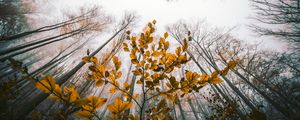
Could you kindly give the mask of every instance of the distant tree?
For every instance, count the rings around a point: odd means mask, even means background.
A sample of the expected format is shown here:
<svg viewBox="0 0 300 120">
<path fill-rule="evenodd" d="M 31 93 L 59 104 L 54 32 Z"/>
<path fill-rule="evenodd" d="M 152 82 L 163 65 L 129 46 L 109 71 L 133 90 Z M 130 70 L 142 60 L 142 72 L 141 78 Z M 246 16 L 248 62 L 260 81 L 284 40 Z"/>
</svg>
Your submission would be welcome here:
<svg viewBox="0 0 300 120">
<path fill-rule="evenodd" d="M 31 4 L 23 2 L 23 0 L 11 0 L 9 1 L 5 0 L 1 0 L 0 3 L 0 40 L 9 36 L 19 33 L 28 29 L 28 26 L 26 16 L 28 14 L 30 14 L 34 12 L 34 11 L 35 10 L 30 8 L 35 8 Z"/>
<path fill-rule="evenodd" d="M 253 4 L 254 9 L 255 8 L 256 12 L 256 16 L 254 16 L 254 19 L 264 24 L 262 25 L 251 25 L 251 26 L 255 31 L 261 35 L 266 35 L 271 36 L 280 37 L 286 40 L 288 41 L 286 42 L 292 43 L 292 46 L 299 50 L 300 48 L 300 5 L 299 0 L 250 0 Z"/>
</svg>

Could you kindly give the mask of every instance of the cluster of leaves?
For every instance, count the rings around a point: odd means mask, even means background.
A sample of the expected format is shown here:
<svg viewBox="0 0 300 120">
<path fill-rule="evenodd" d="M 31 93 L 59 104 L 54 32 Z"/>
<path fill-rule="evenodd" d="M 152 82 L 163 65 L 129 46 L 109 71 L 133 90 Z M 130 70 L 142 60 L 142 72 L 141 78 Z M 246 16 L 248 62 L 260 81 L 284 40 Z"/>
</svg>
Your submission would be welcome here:
<svg viewBox="0 0 300 120">
<path fill-rule="evenodd" d="M 113 103 L 107 105 L 107 109 L 112 113 L 109 117 L 111 119 L 124 119 L 124 117 L 132 119 L 138 119 L 142 117 L 143 113 L 138 116 L 134 116 L 131 114 L 128 116 L 124 116 L 126 110 L 129 110 L 133 105 L 132 99 L 140 109 L 140 113 L 142 112 L 146 103 L 153 98 L 157 99 L 159 97 L 163 99 L 156 106 L 147 110 L 147 117 L 154 119 L 166 119 L 171 117 L 164 114 L 170 110 L 167 105 L 168 102 L 174 103 L 179 95 L 183 96 L 194 91 L 198 92 L 203 87 L 208 84 L 218 84 L 222 82 L 218 75 L 226 75 L 230 69 L 234 68 L 236 64 L 234 61 L 230 61 L 227 67 L 220 71 L 216 71 L 209 75 L 207 74 L 199 74 L 199 73 L 186 70 L 185 74 L 183 78 L 176 78 L 172 73 L 177 68 L 179 68 L 191 60 L 188 55 L 188 42 L 185 38 L 183 41 L 183 45 L 176 48 L 175 52 L 169 52 L 170 43 L 166 40 L 168 37 L 168 33 L 164 33 L 164 35 L 157 40 L 156 39 L 153 34 L 155 30 L 154 26 L 156 22 L 155 19 L 152 23 L 148 23 L 146 30 L 138 36 L 131 36 L 130 31 L 127 31 L 127 40 L 123 45 L 124 51 L 130 54 L 131 63 L 135 66 L 131 72 L 135 75 L 137 79 L 136 83 L 130 83 L 124 82 L 122 85 L 119 81 L 122 75 L 120 68 L 122 64 L 118 57 L 114 56 L 113 59 L 114 68 L 108 69 L 105 65 L 101 64 L 97 58 L 93 56 L 89 56 L 82 58 L 83 62 L 90 63 L 89 69 L 90 73 L 87 78 L 87 80 L 95 81 L 97 87 L 101 87 L 107 84 L 110 84 L 110 93 L 112 94 L 118 91 L 123 93 L 123 98 L 116 98 Z M 73 113 L 78 116 L 90 119 L 93 117 L 97 117 L 96 112 L 97 108 L 101 107 L 106 102 L 107 98 L 99 98 L 94 96 L 90 96 L 86 98 L 81 98 L 77 92 L 76 88 L 74 86 L 68 87 L 64 86 L 64 87 L 59 86 L 55 81 L 52 76 L 46 76 L 44 79 L 34 82 L 36 87 L 45 93 L 51 94 L 49 98 L 52 99 L 63 102 L 73 107 L 69 113 Z M 131 94 L 130 91 L 131 86 L 136 84 L 141 86 L 143 98 L 141 103 L 137 101 L 138 94 Z M 168 98 L 167 102 L 164 98 Z M 122 99 L 124 98 L 131 98 L 129 99 Z"/>
<path fill-rule="evenodd" d="M 35 83 L 36 88 L 37 88 L 45 93 L 49 93 L 50 94 L 49 99 L 51 99 L 64 102 L 65 103 L 74 107 L 69 113 L 73 113 L 78 116 L 90 119 L 91 118 L 94 116 L 95 118 L 97 113 L 96 109 L 102 106 L 107 100 L 106 98 L 100 98 L 93 96 L 89 96 L 86 98 L 80 98 L 80 97 L 75 87 L 74 86 L 68 87 L 64 86 L 62 91 L 60 86 L 57 84 L 56 83 L 52 76 L 47 75 L 44 79 L 36 82 Z"/>
<path fill-rule="evenodd" d="M 109 92 L 112 94 L 118 91 L 120 91 L 124 93 L 127 98 L 129 97 L 134 99 L 138 96 L 136 95 L 131 95 L 128 91 L 130 87 L 129 83 L 125 82 L 122 86 L 118 80 L 122 77 L 122 73 L 120 70 L 121 64 L 122 64 L 118 57 L 114 56 L 113 59 L 114 67 L 112 70 L 108 70 L 105 65 L 100 64 L 98 59 L 95 56 L 91 57 L 87 56 L 87 57 L 82 58 L 83 61 L 91 64 L 88 69 L 92 72 L 88 75 L 87 80 L 92 80 L 96 82 L 96 86 L 101 87 L 104 85 L 109 84 L 111 85 Z M 108 110 L 113 114 L 108 118 L 115 119 L 121 119 L 122 116 L 121 113 L 129 109 L 130 109 L 133 104 L 132 102 L 128 101 L 124 101 L 120 98 L 116 98 L 113 104 L 111 104 L 107 105 Z"/>
<path fill-rule="evenodd" d="M 96 57 L 84 57 L 83 61 L 93 64 L 88 68 L 92 73 L 88 76 L 88 80 L 95 80 L 97 86 L 100 87 L 105 83 L 111 84 L 110 92 L 113 93 L 117 91 L 123 92 L 125 97 L 133 99 L 135 102 L 142 110 L 146 102 L 153 98 L 155 98 L 159 96 L 168 98 L 169 102 L 175 102 L 176 95 L 180 93 L 182 97 L 186 94 L 190 93 L 194 91 L 198 92 L 200 88 L 204 87 L 207 83 L 214 84 L 218 84 L 223 81 L 217 76 L 222 75 L 226 75 L 230 69 L 234 67 L 236 63 L 232 61 L 230 63 L 226 68 L 220 71 L 214 71 L 211 75 L 205 74 L 200 75 L 198 72 L 186 71 L 184 77 L 179 79 L 172 75 L 172 72 L 177 68 L 179 68 L 192 59 L 187 56 L 188 42 L 185 38 L 182 46 L 177 47 L 174 53 L 169 52 L 170 43 L 166 40 L 169 36 L 167 32 L 157 41 L 153 34 L 155 30 L 154 26 L 156 22 L 155 19 L 152 23 L 148 23 L 146 30 L 138 36 L 131 35 L 130 31 L 127 31 L 126 41 L 123 45 L 123 50 L 130 54 L 131 63 L 135 66 L 131 72 L 135 75 L 137 79 L 136 83 L 130 83 L 132 84 L 136 84 L 141 86 L 143 97 L 142 103 L 140 103 L 135 99 L 136 97 L 129 92 L 130 86 L 126 81 L 121 87 L 117 79 L 121 78 L 122 72 L 117 70 L 119 70 L 121 63 L 116 56 L 113 60 L 115 67 L 112 71 L 106 70 L 105 66 L 100 64 L 99 63 Z M 116 110 L 111 108 L 112 104 L 107 108 L 115 115 L 120 115 L 112 118 L 119 118 L 122 113 L 133 104 L 129 101 L 122 101 L 118 97 L 114 104 L 122 102 L 127 103 L 126 107 L 119 107 L 123 109 Z M 152 115 L 151 118 L 163 118 L 161 110 L 167 113 L 169 109 L 164 105 L 160 105 L 160 108 L 151 108 L 148 112 Z M 151 95 L 146 98 L 145 95 Z M 167 87 L 160 87 L 165 86 Z"/>
<path fill-rule="evenodd" d="M 153 107 L 146 111 L 147 117 L 147 119 L 159 120 L 163 118 L 165 120 L 170 120 L 172 119 L 170 115 L 167 113 L 171 110 L 170 109 L 167 105 L 167 103 L 166 99 L 163 99 L 159 101 L 156 105 L 156 106 Z"/>
<path fill-rule="evenodd" d="M 238 101 L 228 101 L 224 102 L 221 97 L 215 94 L 210 91 L 208 93 L 209 96 L 202 95 L 204 99 L 206 99 L 210 104 L 209 108 L 210 107 L 213 111 L 213 114 L 209 116 L 208 117 L 207 119 L 213 120 L 218 118 L 223 120 L 224 119 L 239 119 L 239 115 L 237 110 L 238 106 L 236 103 Z"/>
<path fill-rule="evenodd" d="M 69 87 L 65 86 L 61 86 L 56 83 L 53 77 L 54 76 L 49 75 L 45 76 L 42 80 L 39 80 L 30 75 L 27 68 L 23 66 L 22 62 L 17 61 L 13 59 L 10 59 L 10 61 L 12 69 L 21 73 L 22 73 L 22 79 L 25 79 L 31 81 L 35 86 L 38 89 L 45 93 L 50 94 L 48 98 L 53 100 L 62 102 L 66 105 L 68 106 L 72 106 L 72 109 L 67 110 L 67 112 L 64 112 L 66 115 L 75 113 L 74 114 L 80 117 L 84 117 L 85 118 L 90 119 L 93 117 L 99 117 L 95 114 L 97 113 L 96 109 L 102 106 L 107 100 L 106 98 L 100 98 L 93 96 L 89 96 L 86 98 L 81 98 L 78 93 L 74 85 Z"/>
</svg>

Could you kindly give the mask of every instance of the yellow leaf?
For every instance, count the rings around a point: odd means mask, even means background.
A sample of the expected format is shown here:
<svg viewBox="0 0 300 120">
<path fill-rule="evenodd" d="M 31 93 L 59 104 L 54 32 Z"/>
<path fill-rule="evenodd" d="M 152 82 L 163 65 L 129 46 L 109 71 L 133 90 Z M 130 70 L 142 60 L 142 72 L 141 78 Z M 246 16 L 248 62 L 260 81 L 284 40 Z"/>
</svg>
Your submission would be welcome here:
<svg viewBox="0 0 300 120">
<path fill-rule="evenodd" d="M 214 78 L 211 80 L 211 83 L 216 84 L 218 84 L 222 82 L 222 80 L 218 77 Z"/>
<path fill-rule="evenodd" d="M 156 24 L 156 20 L 153 20 L 152 23 L 155 24 Z"/>
<path fill-rule="evenodd" d="M 178 60 L 181 64 L 187 61 L 187 56 L 185 55 L 180 55 L 178 59 Z"/>
<path fill-rule="evenodd" d="M 164 34 L 164 38 L 167 38 L 168 37 L 168 33 L 166 31 Z"/>
<path fill-rule="evenodd" d="M 138 64 L 138 60 L 137 59 L 133 59 L 131 60 L 132 64 Z"/>
<path fill-rule="evenodd" d="M 114 93 L 118 90 L 114 87 L 113 87 L 109 90 L 110 93 Z"/>
<path fill-rule="evenodd" d="M 123 49 L 125 52 L 129 52 L 130 51 L 128 47 L 124 47 Z"/>
<path fill-rule="evenodd" d="M 164 44 L 165 51 L 166 50 L 169 48 L 169 42 L 167 40 Z"/>
<path fill-rule="evenodd" d="M 176 55 L 179 56 L 181 52 L 181 47 L 177 47 L 177 49 L 175 51 Z"/>
<path fill-rule="evenodd" d="M 222 76 L 223 75 L 227 75 L 229 70 L 229 68 L 227 66 L 225 69 L 221 71 Z"/>
<path fill-rule="evenodd" d="M 129 83 L 125 82 L 124 81 L 123 85 L 126 90 L 128 90 L 131 86 Z"/>
<path fill-rule="evenodd" d="M 131 60 L 132 59 L 136 59 L 136 55 L 132 53 L 130 55 Z"/>
<path fill-rule="evenodd" d="M 64 91 L 68 96 L 69 94 L 68 99 L 68 101 L 73 102 L 78 99 L 80 98 L 78 92 L 77 94 L 77 89 L 76 91 L 75 87 L 69 87 L 71 88 L 65 87 L 64 86 Z"/>
<path fill-rule="evenodd" d="M 46 93 L 49 93 L 55 89 L 55 82 L 52 76 L 47 75 L 44 79 L 39 81 L 35 83 L 35 86 L 42 91 Z"/>
<path fill-rule="evenodd" d="M 132 40 L 135 41 L 136 39 L 135 35 L 134 37 L 133 35 Z"/>
<path fill-rule="evenodd" d="M 183 51 L 187 51 L 188 47 L 188 44 L 186 39 L 185 38 L 183 44 L 182 49 Z"/>
<path fill-rule="evenodd" d="M 100 65 L 99 64 L 98 69 L 101 75 L 101 77 L 104 77 L 105 75 L 105 66 L 104 65 Z"/>
<path fill-rule="evenodd" d="M 117 64 L 119 60 L 118 61 L 118 57 L 114 56 L 113 59 L 113 63 L 116 64 Z"/>
<path fill-rule="evenodd" d="M 146 56 L 150 56 L 150 52 L 148 51 L 146 51 L 144 55 Z"/>
<path fill-rule="evenodd" d="M 74 114 L 79 117 L 84 117 L 82 118 L 90 119 L 91 115 L 91 113 L 87 111 L 83 110 L 81 110 L 75 113 Z"/>
<path fill-rule="evenodd" d="M 228 64 L 228 68 L 233 69 L 235 67 L 236 67 L 237 62 L 235 61 L 229 61 Z"/>
<path fill-rule="evenodd" d="M 209 78 L 210 77 L 206 74 L 204 72 L 201 76 L 201 78 L 203 81 L 207 81 Z"/>
<path fill-rule="evenodd" d="M 142 84 L 142 81 L 141 80 L 137 80 L 136 84 L 137 83 L 138 84 Z"/>
<path fill-rule="evenodd" d="M 86 56 L 87 57 L 83 57 L 82 60 L 86 63 L 90 62 L 90 57 Z"/>
<path fill-rule="evenodd" d="M 95 96 L 89 96 L 88 99 L 90 102 L 91 106 L 95 107 L 93 108 L 98 108 L 102 106 L 107 100 L 106 98 L 99 98 Z"/>
<path fill-rule="evenodd" d="M 116 76 L 116 79 L 118 79 L 122 76 L 122 72 L 118 72 Z"/>
<path fill-rule="evenodd" d="M 150 28 L 152 28 L 152 25 L 149 21 L 148 26 Z"/>
<path fill-rule="evenodd" d="M 73 103 L 78 106 L 86 105 L 86 104 L 90 103 L 90 100 L 86 99 L 79 99 L 73 102 Z"/>
<path fill-rule="evenodd" d="M 174 67 L 170 67 L 164 72 L 168 73 L 172 72 L 174 69 Z"/>
<path fill-rule="evenodd" d="M 98 62 L 97 58 L 93 56 L 94 57 L 89 58 L 91 59 L 89 60 L 95 64 L 98 64 Z"/>
<path fill-rule="evenodd" d="M 139 76 L 137 75 L 141 75 L 141 71 L 140 73 L 139 70 L 138 70 L 131 71 L 135 74 L 133 75 Z"/>
<path fill-rule="evenodd" d="M 159 57 L 160 53 L 158 51 L 154 51 L 152 54 L 153 57 Z"/>
<path fill-rule="evenodd" d="M 120 67 L 121 65 L 121 63 L 118 58 L 119 57 L 114 56 L 113 58 L 113 62 L 115 66 L 115 67 L 117 71 Z"/>
<path fill-rule="evenodd" d="M 104 81 L 103 80 L 99 80 L 96 82 L 96 86 L 101 87 L 104 83 Z"/>
<path fill-rule="evenodd" d="M 61 100 L 58 96 L 54 95 L 51 95 L 47 98 L 49 99 L 56 100 L 58 100 L 56 101 Z"/>
<path fill-rule="evenodd" d="M 218 76 L 218 72 L 216 71 L 215 71 L 211 74 L 211 78 L 216 78 Z"/>
</svg>

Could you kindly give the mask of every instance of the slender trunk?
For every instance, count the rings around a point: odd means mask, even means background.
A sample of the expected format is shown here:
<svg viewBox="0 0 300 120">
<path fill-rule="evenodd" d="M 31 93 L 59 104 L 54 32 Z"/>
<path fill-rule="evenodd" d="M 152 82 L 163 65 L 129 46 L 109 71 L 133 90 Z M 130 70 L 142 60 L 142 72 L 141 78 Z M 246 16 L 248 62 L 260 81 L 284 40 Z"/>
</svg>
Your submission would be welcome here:
<svg viewBox="0 0 300 120">
<path fill-rule="evenodd" d="M 18 119 L 23 118 L 32 111 L 35 107 L 35 106 L 39 104 L 50 95 L 48 94 L 46 94 L 40 91 L 39 90 L 36 94 L 36 96 L 30 100 L 26 100 L 22 105 L 23 107 L 16 110 L 18 114 L 15 119 Z M 74 68 L 57 79 L 57 84 L 62 85 L 64 83 L 76 73 L 81 67 L 85 65 L 85 62 L 81 61 L 81 62 L 77 64 Z M 92 53 L 89 55 L 90 57 L 96 55 L 99 51 L 103 49 L 103 47 L 109 43 L 115 37 L 129 25 L 130 24 L 129 22 L 119 30 L 110 38 L 102 45 Z"/>
<path fill-rule="evenodd" d="M 188 102 L 191 108 L 194 115 L 196 119 L 197 120 L 199 120 L 199 118 L 193 104 L 192 105 L 192 101 L 190 100 L 188 100 Z"/>
<path fill-rule="evenodd" d="M 11 36 L 3 38 L 0 39 L 0 42 L 4 41 L 7 42 L 5 41 L 10 41 L 20 38 L 36 33 L 38 33 L 52 30 L 68 25 L 72 24 L 77 23 L 86 19 L 91 19 L 89 18 L 81 19 L 78 18 L 84 17 L 82 16 L 86 15 L 92 11 L 90 11 L 86 13 L 77 17 L 71 19 L 63 22 L 52 25 L 45 26 L 34 30 L 24 32 Z M 74 21 L 77 19 L 78 19 L 80 20 Z"/>
<path fill-rule="evenodd" d="M 176 102 L 179 108 L 182 119 L 182 120 L 186 120 L 186 117 L 185 117 L 183 109 L 181 105 L 181 102 L 177 96 L 177 102 Z"/>
<path fill-rule="evenodd" d="M 65 33 L 55 36 L 41 40 L 34 42 L 29 43 L 24 45 L 20 45 L 12 48 L 10 48 L 0 51 L 0 56 L 3 55 L 5 55 L 19 50 L 32 46 L 44 43 L 48 41 L 53 40 L 53 41 L 47 43 L 50 43 L 62 40 L 78 34 L 83 32 L 87 30 L 88 30 L 88 26 L 85 26 L 85 27 L 77 29 L 73 31 L 66 33 Z M 40 45 L 39 45 L 40 47 L 42 46 Z M 43 44 L 46 45 L 48 44 Z"/>
</svg>

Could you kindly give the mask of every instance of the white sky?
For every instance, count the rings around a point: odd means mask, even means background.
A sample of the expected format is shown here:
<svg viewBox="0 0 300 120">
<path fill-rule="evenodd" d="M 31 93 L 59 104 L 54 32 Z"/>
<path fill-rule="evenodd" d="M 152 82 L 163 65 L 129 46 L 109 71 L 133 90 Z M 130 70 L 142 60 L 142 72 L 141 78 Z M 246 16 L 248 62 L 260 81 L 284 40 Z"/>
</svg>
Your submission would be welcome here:
<svg viewBox="0 0 300 120">
<path fill-rule="evenodd" d="M 176 0 L 172 2 L 168 2 L 165 0 L 56 0 L 56 2 L 52 1 L 50 4 L 55 8 L 66 9 L 76 9 L 80 6 L 86 5 L 91 6 L 95 4 L 102 6 L 107 13 L 111 14 L 117 18 L 123 15 L 125 11 L 134 11 L 141 17 L 139 21 L 139 25 L 144 26 L 148 22 L 152 21 L 153 19 L 157 20 L 157 26 L 160 32 L 164 32 L 165 25 L 171 24 L 181 19 L 197 21 L 198 20 L 205 19 L 210 25 L 222 28 L 227 28 L 236 27 L 236 29 L 231 33 L 235 36 L 241 39 L 251 43 L 260 41 L 264 38 L 263 45 L 264 47 L 279 51 L 279 50 L 284 48 L 283 44 L 265 37 L 259 38 L 251 31 L 247 27 L 251 21 L 249 18 L 253 12 L 253 11 L 248 0 Z M 54 13 L 58 13 L 55 9 L 56 12 L 51 11 Z"/>
</svg>

